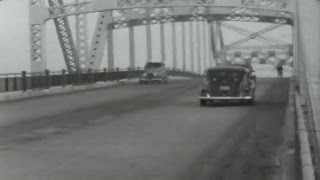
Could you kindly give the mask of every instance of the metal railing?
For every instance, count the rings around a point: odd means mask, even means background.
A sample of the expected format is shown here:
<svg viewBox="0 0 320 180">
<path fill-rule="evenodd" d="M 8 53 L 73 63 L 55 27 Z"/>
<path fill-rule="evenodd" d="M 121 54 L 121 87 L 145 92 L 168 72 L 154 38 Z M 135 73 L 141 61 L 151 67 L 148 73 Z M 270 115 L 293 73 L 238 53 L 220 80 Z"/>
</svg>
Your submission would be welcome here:
<svg viewBox="0 0 320 180">
<path fill-rule="evenodd" d="M 23 91 L 41 89 L 48 89 L 51 87 L 55 87 L 59 86 L 64 87 L 68 85 L 79 85 L 92 84 L 98 82 L 117 81 L 125 79 L 137 78 L 144 73 L 144 68 L 123 68 L 109 69 L 105 68 L 100 70 L 93 70 L 89 69 L 88 71 L 79 73 L 69 73 L 65 70 L 59 71 L 51 71 L 47 70 L 43 72 L 29 73 L 25 71 L 18 73 L 0 74 L 0 93 L 4 92 Z M 188 72 L 177 69 L 168 69 L 168 74 L 171 76 L 175 76 L 196 77 L 200 75 L 192 72 Z"/>
</svg>

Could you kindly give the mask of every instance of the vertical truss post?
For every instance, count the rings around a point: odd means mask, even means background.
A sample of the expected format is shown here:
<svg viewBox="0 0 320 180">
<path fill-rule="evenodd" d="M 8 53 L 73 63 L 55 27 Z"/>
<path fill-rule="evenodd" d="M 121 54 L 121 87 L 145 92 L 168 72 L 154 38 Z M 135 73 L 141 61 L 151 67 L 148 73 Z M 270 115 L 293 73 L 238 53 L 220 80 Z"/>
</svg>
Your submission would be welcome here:
<svg viewBox="0 0 320 180">
<path fill-rule="evenodd" d="M 66 65 L 69 72 L 77 72 L 77 73 L 81 72 L 81 69 L 77 52 L 73 39 L 70 27 L 67 17 L 59 17 L 54 19 L 54 21 L 57 31 L 59 39 L 62 49 Z M 52 7 L 60 7 L 64 5 L 62 0 L 49 0 L 49 6 Z"/>
<path fill-rule="evenodd" d="M 160 35 L 161 51 L 161 62 L 166 63 L 166 59 L 165 61 L 166 56 L 165 41 L 165 24 L 161 23 L 160 26 Z"/>
<path fill-rule="evenodd" d="M 191 21 L 190 23 L 189 21 L 190 35 L 190 59 L 191 71 L 194 72 L 194 43 L 193 45 L 194 41 L 194 36 L 193 25 L 193 21 Z"/>
<path fill-rule="evenodd" d="M 113 34 L 113 29 L 109 28 L 107 30 L 107 39 L 108 55 L 108 69 L 112 71 L 113 69 L 114 71 L 114 46 L 113 37 L 114 39 Z"/>
<path fill-rule="evenodd" d="M 130 68 L 135 68 L 135 41 L 134 41 L 135 39 L 134 26 L 130 26 L 132 27 L 129 27 L 129 55 L 130 61 L 129 59 Z"/>
<path fill-rule="evenodd" d="M 202 65 L 201 50 L 201 41 L 200 26 L 200 21 L 198 21 L 196 22 L 196 26 L 197 42 L 197 59 L 198 73 L 202 73 Z"/>
<path fill-rule="evenodd" d="M 224 41 L 222 32 L 221 23 L 222 22 L 216 22 L 216 26 L 217 30 L 216 31 L 218 34 L 219 40 L 219 44 L 220 50 L 224 49 Z M 221 55 L 220 54 L 221 61 L 225 63 L 226 61 L 226 51 L 223 51 Z"/>
<path fill-rule="evenodd" d="M 217 50 L 218 52 L 216 44 L 216 34 L 214 30 L 215 28 L 215 24 L 212 22 L 210 22 L 209 26 L 210 30 L 209 28 L 210 37 L 211 53 L 212 54 L 214 63 L 217 65 L 219 64 Z"/>
<path fill-rule="evenodd" d="M 174 70 L 175 69 L 177 68 L 177 48 L 176 33 L 176 23 L 173 22 L 172 25 L 172 46 L 173 60 L 172 64 Z"/>
<path fill-rule="evenodd" d="M 186 71 L 186 29 L 185 22 L 182 22 L 182 39 L 181 37 L 182 41 L 182 70 L 185 71 Z"/>
<path fill-rule="evenodd" d="M 81 14 L 76 16 L 76 45 L 78 53 L 80 64 L 80 65 L 82 69 L 86 68 L 86 62 L 88 54 L 88 33 L 87 29 L 88 25 L 87 16 L 86 14 Z M 78 0 L 74 1 L 78 4 L 78 3 L 82 3 L 86 1 L 83 0 Z"/>
<path fill-rule="evenodd" d="M 152 36 L 151 25 L 149 24 L 147 25 L 146 26 L 146 40 L 147 56 L 147 62 L 150 62 L 152 59 Z"/>
<path fill-rule="evenodd" d="M 206 21 L 203 21 L 203 43 L 204 47 L 203 52 L 204 57 L 203 60 L 204 60 L 203 65 L 206 70 L 207 66 L 207 63 L 208 59 L 207 54 L 208 56 L 207 51 L 208 46 L 207 41 L 208 43 L 207 36 L 206 25 Z"/>
<path fill-rule="evenodd" d="M 31 72 L 43 72 L 46 68 L 46 62 L 45 41 L 45 27 L 44 20 L 40 18 L 44 18 L 45 16 L 43 13 L 45 8 L 43 0 L 30 0 L 29 3 L 29 9 L 30 27 L 29 25 L 30 31 L 30 47 L 31 63 L 30 61 L 31 68 Z"/>
<path fill-rule="evenodd" d="M 208 34 L 208 42 L 207 40 L 208 46 L 208 52 L 209 50 L 208 54 L 209 52 L 208 56 L 209 54 L 208 60 L 209 58 L 209 64 L 211 68 L 214 64 L 213 48 L 212 41 L 212 25 L 210 24 L 213 24 L 209 21 L 207 21 L 207 26 L 208 24 L 207 28 Z"/>
</svg>

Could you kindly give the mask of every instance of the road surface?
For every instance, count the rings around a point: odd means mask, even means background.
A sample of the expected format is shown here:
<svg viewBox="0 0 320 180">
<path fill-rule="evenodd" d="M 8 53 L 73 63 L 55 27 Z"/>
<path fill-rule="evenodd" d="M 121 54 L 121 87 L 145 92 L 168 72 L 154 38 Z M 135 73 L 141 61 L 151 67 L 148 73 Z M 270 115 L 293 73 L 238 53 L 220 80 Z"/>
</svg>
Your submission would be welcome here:
<svg viewBox="0 0 320 180">
<path fill-rule="evenodd" d="M 206 107 L 200 107 L 197 98 L 199 86 L 199 80 L 187 80 L 173 81 L 168 84 L 140 85 L 135 84 L 63 95 L 37 98 L 0 104 L 1 119 L 0 124 L 0 179 L 9 180 L 133 180 L 235 180 L 265 179 L 276 165 L 275 160 L 276 152 L 281 140 L 281 131 L 288 98 L 289 79 L 279 79 L 265 78 L 259 80 L 256 94 L 257 102 L 256 106 L 246 106 L 226 105 Z"/>
</svg>

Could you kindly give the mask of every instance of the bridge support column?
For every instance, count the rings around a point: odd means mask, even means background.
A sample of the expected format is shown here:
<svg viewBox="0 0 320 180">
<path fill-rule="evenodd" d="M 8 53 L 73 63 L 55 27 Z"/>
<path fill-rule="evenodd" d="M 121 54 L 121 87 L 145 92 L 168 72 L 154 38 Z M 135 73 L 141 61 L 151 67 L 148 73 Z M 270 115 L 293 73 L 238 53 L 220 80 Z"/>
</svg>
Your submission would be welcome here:
<svg viewBox="0 0 320 180">
<path fill-rule="evenodd" d="M 152 36 L 151 25 L 146 25 L 146 44 L 147 48 L 146 46 L 147 50 L 147 62 L 150 62 L 152 59 Z"/>
<path fill-rule="evenodd" d="M 129 62 L 130 68 L 135 68 L 135 38 L 134 27 L 132 26 L 130 27 L 129 28 L 129 60 L 130 58 Z"/>
<path fill-rule="evenodd" d="M 161 62 L 166 63 L 166 59 L 165 61 L 166 55 L 165 40 L 165 24 L 161 23 L 163 24 L 160 24 L 160 35 L 161 51 Z"/>
<path fill-rule="evenodd" d="M 193 22 L 189 22 L 190 34 L 190 59 L 191 71 L 194 72 L 194 35 L 193 26 Z"/>
<path fill-rule="evenodd" d="M 172 65 L 173 69 L 176 69 L 177 67 L 177 49 L 176 34 L 176 23 L 172 23 L 172 50 L 173 58 L 172 56 L 173 60 L 172 58 L 173 62 L 172 62 L 173 64 Z"/>
<path fill-rule="evenodd" d="M 107 38 L 108 54 L 108 69 L 110 70 L 114 70 L 114 50 L 113 35 L 113 29 L 107 29 Z"/>
<path fill-rule="evenodd" d="M 185 71 L 186 71 L 186 29 L 185 22 L 182 22 L 182 39 L 181 37 L 182 41 L 182 70 Z"/>
<path fill-rule="evenodd" d="M 198 21 L 196 22 L 196 26 L 197 42 L 197 61 L 198 69 L 198 73 L 202 73 L 202 65 L 201 50 L 201 41 L 200 26 L 200 21 Z"/>
</svg>

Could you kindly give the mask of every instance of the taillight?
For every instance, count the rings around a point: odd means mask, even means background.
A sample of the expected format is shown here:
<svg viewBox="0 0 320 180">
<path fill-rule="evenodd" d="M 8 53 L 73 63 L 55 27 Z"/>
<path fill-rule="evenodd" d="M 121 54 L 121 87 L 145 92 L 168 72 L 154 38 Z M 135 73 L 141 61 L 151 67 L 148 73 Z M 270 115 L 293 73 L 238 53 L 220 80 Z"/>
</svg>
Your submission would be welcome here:
<svg viewBox="0 0 320 180">
<path fill-rule="evenodd" d="M 208 86 L 209 84 L 209 82 L 207 78 L 206 77 L 202 79 L 202 83 L 204 86 Z"/>
<path fill-rule="evenodd" d="M 209 82 L 205 76 L 202 80 L 201 90 L 207 90 L 209 83 Z"/>
</svg>

